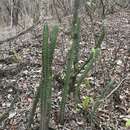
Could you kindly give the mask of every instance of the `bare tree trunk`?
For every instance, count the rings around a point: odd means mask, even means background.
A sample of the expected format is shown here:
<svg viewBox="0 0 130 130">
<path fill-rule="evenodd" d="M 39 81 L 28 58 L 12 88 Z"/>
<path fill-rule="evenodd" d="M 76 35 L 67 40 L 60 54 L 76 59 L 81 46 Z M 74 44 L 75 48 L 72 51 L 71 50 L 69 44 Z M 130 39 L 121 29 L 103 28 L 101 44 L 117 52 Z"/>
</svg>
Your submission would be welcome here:
<svg viewBox="0 0 130 130">
<path fill-rule="evenodd" d="M 18 19 L 20 6 L 20 0 L 13 0 L 13 4 L 12 17 L 12 26 L 17 26 L 18 24 Z"/>
</svg>

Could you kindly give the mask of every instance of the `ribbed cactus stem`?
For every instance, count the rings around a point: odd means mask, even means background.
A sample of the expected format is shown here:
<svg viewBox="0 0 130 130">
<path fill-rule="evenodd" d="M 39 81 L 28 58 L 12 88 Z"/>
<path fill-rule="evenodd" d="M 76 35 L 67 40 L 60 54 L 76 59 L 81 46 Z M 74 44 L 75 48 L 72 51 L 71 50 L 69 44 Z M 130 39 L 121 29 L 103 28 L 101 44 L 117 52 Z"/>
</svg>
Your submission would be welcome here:
<svg viewBox="0 0 130 130">
<path fill-rule="evenodd" d="M 65 70 L 64 85 L 63 84 L 62 99 L 61 103 L 60 118 L 60 123 L 63 124 L 64 122 L 65 106 L 66 103 L 69 90 L 70 88 L 71 90 L 70 86 L 72 86 L 72 90 L 73 89 L 75 82 L 76 78 L 74 77 L 73 76 L 73 72 L 77 70 L 76 66 L 78 62 L 79 50 L 79 39 L 80 35 L 79 37 L 80 27 L 80 21 L 78 17 L 78 11 L 80 2 L 79 0 L 75 0 L 74 3 L 73 17 L 72 26 L 72 45 L 69 51 L 68 50 L 67 59 L 67 64 Z M 73 67 L 74 65 L 74 69 Z"/>
<path fill-rule="evenodd" d="M 54 51 L 54 50 L 56 47 L 56 43 L 58 32 L 58 26 L 54 26 L 50 34 L 50 63 L 52 64 L 53 57 Z"/>
<path fill-rule="evenodd" d="M 79 52 L 80 46 L 79 48 L 80 36 L 80 18 L 78 16 L 78 11 L 80 4 L 80 0 L 76 0 L 74 1 L 73 16 L 72 22 L 72 26 L 71 30 L 72 29 L 71 33 L 73 34 L 71 34 L 72 38 L 71 36 L 73 43 L 72 42 L 73 46 L 72 51 L 73 55 L 73 59 L 72 57 L 73 63 L 73 73 L 77 72 L 78 68 Z M 72 74 L 70 84 L 69 92 L 74 92 L 75 90 L 75 86 L 76 76 L 73 75 L 75 74 Z"/>
<path fill-rule="evenodd" d="M 42 78 L 41 93 L 41 119 L 40 126 L 40 130 L 45 130 L 49 129 L 47 127 L 47 96 L 48 80 L 49 76 L 48 71 L 49 63 L 49 59 L 48 54 L 49 56 L 48 52 L 49 54 L 49 50 L 48 46 L 49 48 L 48 41 L 49 33 L 48 26 L 49 25 L 45 24 L 43 30 L 43 38 L 42 53 Z"/>
<path fill-rule="evenodd" d="M 49 121 L 51 106 L 51 102 L 52 88 L 53 84 L 52 83 L 52 65 L 54 50 L 56 46 L 56 42 L 58 31 L 58 27 L 56 26 L 55 25 L 51 33 L 50 34 L 50 44 L 49 41 L 49 32 L 48 25 L 46 24 L 44 25 L 43 34 L 43 39 L 42 56 L 42 77 L 41 94 L 41 117 L 40 130 L 48 130 Z"/>
<path fill-rule="evenodd" d="M 74 27 L 73 32 L 73 37 L 72 35 L 73 39 L 73 43 L 74 41 L 73 45 L 74 43 L 74 64 L 75 66 L 78 62 L 79 56 L 79 49 L 80 35 L 80 20 L 81 19 L 77 18 L 77 21 Z"/>
<path fill-rule="evenodd" d="M 52 91 L 53 83 L 52 85 L 53 80 L 52 73 L 52 63 L 53 59 L 54 51 L 56 47 L 56 43 L 58 32 L 58 26 L 54 26 L 50 34 L 50 40 L 49 55 L 49 73 L 48 88 L 48 117 L 50 115 L 51 107 L 51 99 Z"/>
<path fill-rule="evenodd" d="M 64 84 L 62 94 L 61 108 L 60 113 L 60 123 L 63 124 L 64 122 L 64 116 L 65 110 L 65 106 L 67 99 L 69 87 L 70 80 L 72 67 L 72 60 L 73 56 L 71 48 L 68 53 L 67 65 L 66 68 L 65 73 Z"/>
<path fill-rule="evenodd" d="M 73 50 L 74 49 L 73 53 L 74 51 L 74 62 L 73 60 L 74 64 L 73 62 L 74 66 L 74 68 L 77 63 L 78 63 L 79 49 L 80 34 L 80 18 L 78 16 L 78 11 L 80 4 L 80 0 L 75 0 L 74 3 L 74 8 L 73 12 L 74 10 L 73 14 L 72 29 L 72 38 L 74 46 Z"/>
<path fill-rule="evenodd" d="M 77 20 L 75 24 L 76 25 L 73 25 L 72 33 L 73 45 L 73 49 L 72 47 L 73 51 L 73 65 L 74 69 L 73 67 L 73 73 L 75 73 L 78 71 L 78 66 L 79 56 L 80 44 L 79 46 L 80 40 L 80 20 L 77 16 Z M 70 92 L 74 92 L 75 90 L 75 88 L 76 76 L 73 74 L 71 78 L 70 91 Z"/>
</svg>

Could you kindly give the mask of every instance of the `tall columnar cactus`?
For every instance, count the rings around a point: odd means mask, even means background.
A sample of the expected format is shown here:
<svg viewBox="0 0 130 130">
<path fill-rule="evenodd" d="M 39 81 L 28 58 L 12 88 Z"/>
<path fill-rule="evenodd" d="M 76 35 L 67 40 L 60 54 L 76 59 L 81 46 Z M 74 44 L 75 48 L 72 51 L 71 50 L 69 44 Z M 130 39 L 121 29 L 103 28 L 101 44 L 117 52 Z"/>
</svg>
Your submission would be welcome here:
<svg viewBox="0 0 130 130">
<path fill-rule="evenodd" d="M 78 16 L 78 11 L 80 4 L 80 0 L 75 0 L 74 3 L 73 15 L 72 24 L 72 33 L 71 31 L 72 36 L 71 34 L 72 38 L 71 36 L 73 43 L 72 42 L 73 46 L 73 49 L 72 47 L 73 53 L 73 72 L 71 76 L 70 86 L 69 90 L 71 91 L 69 92 L 74 92 L 75 90 L 76 75 L 75 77 L 74 73 L 78 71 L 78 67 L 79 55 L 80 45 L 79 47 L 80 37 L 80 18 Z"/>
<path fill-rule="evenodd" d="M 58 26 L 54 26 L 50 34 L 50 64 L 52 64 L 53 57 L 55 46 L 56 48 L 56 43 L 58 31 Z"/>
<path fill-rule="evenodd" d="M 75 0 L 74 3 L 74 10 L 73 14 L 72 29 L 71 27 L 72 31 L 72 45 L 69 51 L 68 50 L 67 60 L 67 64 L 65 70 L 64 85 L 63 84 L 62 99 L 61 103 L 60 118 L 60 123 L 63 124 L 64 122 L 65 105 L 66 103 L 69 90 L 70 89 L 71 91 L 71 89 L 73 90 L 75 83 L 76 77 L 73 77 L 73 72 L 77 70 L 77 67 L 76 67 L 78 63 L 79 49 L 79 41 L 80 35 L 79 37 L 80 27 L 80 21 L 78 17 L 78 10 L 80 2 L 80 0 Z"/>
<path fill-rule="evenodd" d="M 48 25 L 46 24 L 44 25 L 43 34 L 43 39 L 42 56 L 42 77 L 41 94 L 41 115 L 40 130 L 48 130 L 49 115 L 51 107 L 51 99 L 52 83 L 52 63 L 54 51 L 56 44 L 56 40 L 58 31 L 58 27 L 56 25 L 53 29 L 50 35 L 51 35 L 50 38 L 50 44 L 49 41 L 49 32 Z"/>
<path fill-rule="evenodd" d="M 79 47 L 80 39 L 80 20 L 77 16 L 77 21 L 74 22 L 77 22 L 73 25 L 72 32 L 73 46 L 72 50 L 73 48 L 73 73 L 77 72 L 78 71 L 78 67 L 79 55 L 80 45 Z M 74 92 L 75 90 L 75 88 L 76 76 L 75 77 L 72 73 L 70 87 L 70 92 Z"/>
<path fill-rule="evenodd" d="M 72 36 L 74 47 L 74 64 L 75 66 L 78 62 L 79 58 L 79 49 L 80 35 L 80 20 L 78 17 L 77 20 L 73 28 Z"/>
<path fill-rule="evenodd" d="M 40 130 L 45 130 L 49 129 L 47 127 L 47 119 L 48 121 L 47 116 L 47 95 L 48 97 L 47 92 L 49 85 L 48 87 L 48 82 L 50 74 L 49 69 L 49 47 L 48 40 L 49 34 L 48 25 L 46 24 L 44 25 L 43 34 L 43 43 L 42 47 L 43 45 L 42 50 L 42 78 L 41 93 L 41 119 L 40 126 Z"/>
<path fill-rule="evenodd" d="M 73 47 L 74 50 L 73 49 L 74 54 L 73 64 L 75 69 L 76 69 L 76 65 L 78 62 L 79 52 L 79 48 L 80 34 L 80 20 L 78 16 L 78 11 L 80 4 L 80 0 L 75 0 L 74 5 L 73 19 L 72 24 L 72 38 L 74 46 L 74 49 Z"/>
<path fill-rule="evenodd" d="M 51 106 L 51 102 L 52 88 L 53 84 L 52 83 L 53 79 L 52 74 L 52 64 L 53 58 L 54 50 L 56 46 L 56 43 L 58 31 L 58 26 L 54 26 L 50 34 L 50 40 L 49 55 L 49 69 L 50 75 L 48 83 L 49 84 L 48 93 L 48 116 L 50 114 Z"/>
<path fill-rule="evenodd" d="M 93 65 L 93 64 L 96 60 L 99 55 L 100 50 L 100 46 L 103 40 L 105 35 L 105 31 L 104 26 L 102 26 L 101 35 L 96 39 L 96 43 L 95 48 L 92 49 L 90 56 L 83 64 L 83 65 L 78 68 L 78 63 L 79 59 L 78 58 L 79 54 L 79 50 L 80 32 L 80 21 L 78 17 L 78 11 L 79 1 L 77 0 L 75 0 L 74 12 L 73 16 L 72 27 L 72 46 L 67 56 L 68 56 L 66 68 L 65 73 L 64 82 L 62 98 L 61 104 L 60 121 L 62 125 L 64 123 L 64 119 L 65 105 L 67 100 L 68 90 L 70 89 L 75 90 L 72 92 L 75 92 L 75 98 L 78 103 L 79 99 L 80 86 L 82 82 L 87 75 L 90 70 L 92 69 Z M 81 75 L 79 79 L 77 79 L 77 77 L 80 72 L 81 74 Z M 84 71 L 82 74 L 81 72 L 83 69 Z"/>
<path fill-rule="evenodd" d="M 72 61 L 73 57 L 72 49 L 70 49 L 68 53 L 67 62 L 65 73 L 64 84 L 62 94 L 61 108 L 60 113 L 60 123 L 63 124 L 64 122 L 64 116 L 65 110 L 65 106 L 67 99 L 69 88 L 70 81 L 72 68 L 72 65 L 73 61 L 72 63 L 73 59 Z"/>
</svg>

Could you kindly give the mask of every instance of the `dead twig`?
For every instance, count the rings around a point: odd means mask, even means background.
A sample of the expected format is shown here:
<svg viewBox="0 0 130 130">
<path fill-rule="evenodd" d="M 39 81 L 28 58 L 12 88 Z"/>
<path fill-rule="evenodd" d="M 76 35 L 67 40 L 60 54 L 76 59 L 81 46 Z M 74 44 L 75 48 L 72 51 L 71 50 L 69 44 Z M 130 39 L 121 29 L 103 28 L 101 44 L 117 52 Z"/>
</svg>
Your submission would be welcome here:
<svg viewBox="0 0 130 130">
<path fill-rule="evenodd" d="M 125 78 L 121 80 L 121 82 L 117 85 L 118 86 L 114 88 L 105 98 L 105 100 L 109 98 L 115 91 L 117 91 L 122 84 L 126 79 L 126 76 Z"/>
</svg>

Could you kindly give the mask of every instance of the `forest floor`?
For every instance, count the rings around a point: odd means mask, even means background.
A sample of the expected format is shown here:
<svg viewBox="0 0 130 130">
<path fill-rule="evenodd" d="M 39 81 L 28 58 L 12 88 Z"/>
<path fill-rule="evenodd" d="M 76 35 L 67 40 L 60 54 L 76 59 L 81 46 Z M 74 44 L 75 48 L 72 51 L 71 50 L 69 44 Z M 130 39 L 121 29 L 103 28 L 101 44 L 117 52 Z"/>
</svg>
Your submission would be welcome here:
<svg viewBox="0 0 130 130">
<path fill-rule="evenodd" d="M 128 130 L 125 126 L 126 119 L 130 119 L 130 12 L 125 10 L 120 11 L 106 17 L 106 36 L 104 41 L 101 47 L 102 52 L 100 58 L 98 59 L 89 75 L 85 78 L 87 82 L 89 79 L 89 83 L 82 84 L 81 89 L 81 98 L 84 96 L 90 96 L 95 102 L 95 97 L 99 95 L 102 91 L 106 84 L 111 79 L 116 81 L 116 85 L 117 89 L 110 97 L 105 100 L 97 110 L 96 115 L 96 120 L 95 127 L 92 129 L 92 124 L 87 115 L 89 113 L 89 109 L 91 109 L 92 103 L 85 113 L 85 112 L 79 108 L 78 111 L 75 107 L 75 104 L 70 94 L 70 96 L 66 106 L 65 122 L 64 126 L 59 125 L 58 121 L 59 105 L 61 99 L 61 95 L 62 87 L 58 82 L 54 81 L 54 86 L 52 100 L 52 110 L 50 123 L 50 127 L 51 127 L 57 130 L 86 130 L 93 129 L 100 130 L 100 129 L 107 130 Z M 43 21 L 32 28 L 26 31 L 20 35 L 15 35 L 14 30 L 9 32 L 7 28 L 5 32 L 0 28 L 0 93 L 0 130 L 25 130 L 28 122 L 29 114 L 32 104 L 33 98 L 40 81 L 41 73 L 41 59 L 42 37 L 42 33 Z M 69 29 L 71 20 L 69 16 L 64 18 L 60 25 L 59 23 L 60 29 L 57 41 L 57 47 L 55 51 L 55 55 L 53 65 L 53 70 L 55 75 L 62 73 L 65 62 L 65 56 L 67 49 L 70 45 Z M 93 37 L 92 36 L 90 20 L 83 15 L 81 17 L 81 21 L 80 62 L 81 64 L 89 56 L 91 49 L 94 45 Z M 36 112 L 33 128 L 39 125 L 39 104 Z M 101 22 L 95 19 L 95 31 L 99 32 L 98 27 Z M 10 112 L 7 115 L 6 119 L 2 120 L 1 117 L 5 112 Z M 50 19 L 48 22 L 50 26 L 53 26 L 52 22 Z M 114 62 L 115 66 L 111 66 L 110 61 Z"/>
</svg>

